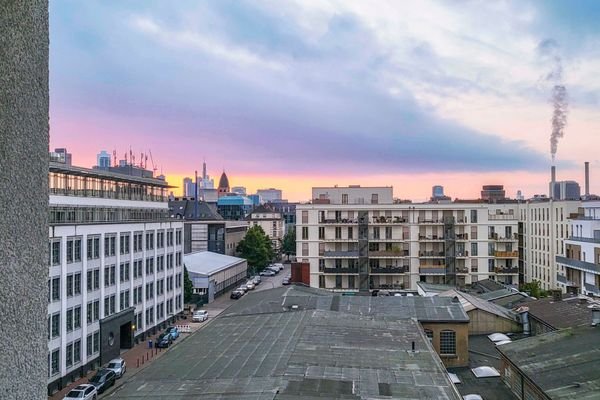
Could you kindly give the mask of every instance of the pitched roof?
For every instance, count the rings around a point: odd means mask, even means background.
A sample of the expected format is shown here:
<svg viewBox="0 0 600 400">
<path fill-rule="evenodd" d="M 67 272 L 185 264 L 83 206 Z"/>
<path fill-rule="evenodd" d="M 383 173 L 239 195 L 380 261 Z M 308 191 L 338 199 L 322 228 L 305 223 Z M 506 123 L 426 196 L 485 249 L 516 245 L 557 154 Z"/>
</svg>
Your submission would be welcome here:
<svg viewBox="0 0 600 400">
<path fill-rule="evenodd" d="M 524 374 L 552 399 L 597 399 L 600 392 L 600 348 L 598 344 L 600 333 L 597 327 L 579 327 L 575 328 L 564 329 L 516 341 L 497 347 L 498 351 L 503 354 Z"/>
<path fill-rule="evenodd" d="M 229 183 L 228 178 L 224 170 L 219 180 L 219 183 L 218 188 L 229 188 Z"/>
<path fill-rule="evenodd" d="M 467 293 L 461 292 L 455 289 L 450 290 L 442 293 L 438 296 L 445 297 L 452 297 L 457 296 L 459 299 L 461 304 L 466 312 L 478 309 L 500 317 L 508 319 L 513 321 L 517 321 L 517 314 L 510 310 L 472 295 Z"/>
<path fill-rule="evenodd" d="M 174 218 L 180 218 L 188 220 L 223 220 L 222 216 L 217 211 L 214 205 L 199 201 L 197 204 L 194 200 L 184 199 L 182 200 L 177 200 L 169 201 L 169 208 L 170 216 Z M 195 211 L 197 206 L 197 212 Z"/>
<path fill-rule="evenodd" d="M 591 312 L 589 306 L 598 302 L 573 296 L 572 297 L 556 301 L 552 298 L 544 298 L 529 302 L 525 305 L 529 308 L 529 314 L 535 318 L 555 329 L 589 325 L 591 321 Z"/>
</svg>

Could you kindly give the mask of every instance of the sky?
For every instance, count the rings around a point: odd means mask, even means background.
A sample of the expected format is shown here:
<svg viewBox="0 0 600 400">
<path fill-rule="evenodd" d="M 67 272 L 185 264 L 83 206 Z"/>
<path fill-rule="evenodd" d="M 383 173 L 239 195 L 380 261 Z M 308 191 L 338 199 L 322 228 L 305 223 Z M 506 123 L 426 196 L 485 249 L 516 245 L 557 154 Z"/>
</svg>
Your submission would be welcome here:
<svg viewBox="0 0 600 400">
<path fill-rule="evenodd" d="M 181 186 L 182 178 L 202 169 L 203 159 L 216 182 L 224 169 L 232 186 L 246 186 L 249 192 L 266 187 L 279 187 L 290 201 L 309 201 L 312 187 L 334 185 L 393 186 L 395 197 L 419 201 L 430 197 L 432 185 L 442 185 L 451 198 L 478 198 L 482 184 L 503 184 L 511 197 L 520 189 L 525 196 L 548 192 L 553 85 L 564 84 L 569 98 L 567 122 L 556 151 L 557 179 L 583 181 L 583 162 L 591 162 L 591 193 L 600 193 L 600 23 L 600 2 L 592 0 L 566 1 L 421 1 L 417 2 L 333 0 L 84 1 L 55 0 L 50 2 L 50 147 L 68 147 L 77 166 L 92 167 L 100 150 L 116 151 L 119 160 L 131 149 L 139 162 L 140 153 L 151 153 L 154 166 L 174 185 Z M 557 78 L 558 63 L 563 73 Z"/>
</svg>

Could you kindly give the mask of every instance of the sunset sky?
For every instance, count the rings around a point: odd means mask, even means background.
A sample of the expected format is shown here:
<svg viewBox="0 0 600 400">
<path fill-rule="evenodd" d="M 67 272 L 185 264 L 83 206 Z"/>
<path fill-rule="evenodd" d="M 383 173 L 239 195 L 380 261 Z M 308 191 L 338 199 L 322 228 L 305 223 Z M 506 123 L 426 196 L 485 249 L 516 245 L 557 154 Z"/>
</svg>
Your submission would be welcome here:
<svg viewBox="0 0 600 400">
<path fill-rule="evenodd" d="M 76 165 L 91 167 L 99 150 L 116 151 L 120 159 L 131 148 L 136 156 L 151 149 L 154 161 L 172 184 L 178 185 L 206 160 L 210 174 L 217 178 L 225 168 L 232 186 L 246 186 L 251 192 L 264 187 L 280 187 L 289 200 L 309 200 L 311 186 L 360 184 L 394 186 L 395 197 L 417 200 L 429 198 L 432 185 L 441 184 L 450 197 L 477 198 L 482 184 L 504 184 L 510 197 L 520 188 L 526 196 L 548 192 L 552 106 L 550 99 L 553 82 L 550 78 L 559 56 L 569 99 L 568 122 L 557 152 L 558 179 L 583 181 L 583 161 L 591 162 L 591 192 L 600 193 L 600 1 L 330 1 L 288 0 L 252 1 L 50 1 L 50 146 L 68 148 Z M 555 43 L 552 54 L 542 51 L 541 43 Z"/>
</svg>

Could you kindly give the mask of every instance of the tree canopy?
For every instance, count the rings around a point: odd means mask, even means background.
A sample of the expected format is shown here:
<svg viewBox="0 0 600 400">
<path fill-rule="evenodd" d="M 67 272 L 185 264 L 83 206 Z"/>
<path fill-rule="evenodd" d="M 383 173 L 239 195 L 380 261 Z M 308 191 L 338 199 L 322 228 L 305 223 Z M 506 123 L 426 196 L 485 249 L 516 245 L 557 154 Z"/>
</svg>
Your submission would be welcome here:
<svg viewBox="0 0 600 400">
<path fill-rule="evenodd" d="M 184 265 L 184 302 L 186 303 L 190 303 L 192 299 L 193 291 L 193 284 L 189 276 L 187 268 Z"/>
<path fill-rule="evenodd" d="M 273 246 L 270 239 L 259 225 L 257 225 L 250 228 L 243 239 L 238 243 L 237 250 L 239 256 L 247 260 L 249 267 L 258 271 L 264 269 L 272 260 L 274 256 Z"/>
<path fill-rule="evenodd" d="M 290 255 L 295 255 L 296 251 L 296 238 L 295 229 L 292 229 L 286 233 L 283 239 L 282 250 L 282 251 L 287 257 L 289 260 Z"/>
</svg>

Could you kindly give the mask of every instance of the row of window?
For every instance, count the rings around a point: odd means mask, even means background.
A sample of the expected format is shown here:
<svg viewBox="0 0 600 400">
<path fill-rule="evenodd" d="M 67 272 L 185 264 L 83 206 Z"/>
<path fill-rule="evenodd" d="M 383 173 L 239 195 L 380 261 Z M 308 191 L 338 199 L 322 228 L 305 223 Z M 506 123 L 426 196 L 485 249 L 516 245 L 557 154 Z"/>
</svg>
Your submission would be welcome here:
<svg viewBox="0 0 600 400">
<path fill-rule="evenodd" d="M 68 333 L 81 328 L 82 320 L 82 306 L 78 306 L 67 309 L 65 317 L 65 331 Z M 61 313 L 57 312 L 47 317 L 48 330 L 47 335 L 49 340 L 61 336 Z M 95 300 L 87 303 L 86 312 L 86 320 L 88 325 L 98 321 L 100 318 L 100 300 Z M 116 295 L 111 295 L 104 298 L 104 318 L 116 313 Z M 119 312 L 130 307 L 130 290 L 125 290 L 120 293 L 119 298 Z M 133 289 L 133 305 L 138 304 L 142 302 L 142 298 L 143 288 L 140 286 Z M 173 301 L 167 299 L 167 313 L 173 313 Z M 164 308 L 159 305 L 157 319 L 162 319 L 164 315 Z M 180 300 L 176 301 L 179 309 L 181 302 L 180 295 L 175 298 Z M 150 306 L 147 310 L 154 310 Z M 161 285 L 159 290 L 164 290 Z"/>
<path fill-rule="evenodd" d="M 82 258 L 82 239 L 78 237 L 72 237 L 67 239 L 66 246 L 66 259 L 67 263 L 81 262 Z M 100 258 L 101 245 L 100 242 L 100 236 L 91 236 L 87 238 L 86 246 L 87 252 L 87 259 L 91 260 Z M 61 264 L 61 246 L 60 239 L 51 239 L 49 243 L 49 265 L 53 266 Z M 107 257 L 116 255 L 116 234 L 106 234 L 104 240 L 104 255 Z M 120 233 L 119 249 L 120 255 L 129 254 L 130 250 L 130 233 Z M 182 229 L 174 231 L 168 231 L 166 236 L 167 240 L 167 246 L 173 246 L 174 238 L 177 245 L 181 245 L 182 241 Z M 143 233 L 134 233 L 133 240 L 133 244 L 134 252 L 139 252 L 143 250 Z M 154 250 L 154 233 L 150 232 L 146 234 L 146 250 Z M 156 237 L 157 237 L 156 244 L 157 248 L 164 248 L 164 241 L 165 237 L 164 232 L 157 232 Z"/>
</svg>

